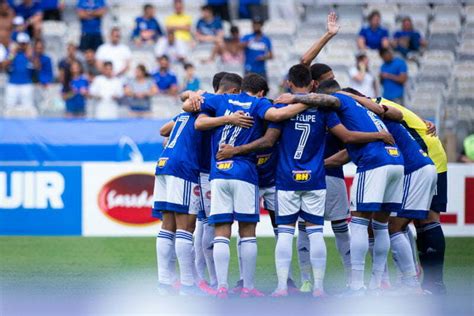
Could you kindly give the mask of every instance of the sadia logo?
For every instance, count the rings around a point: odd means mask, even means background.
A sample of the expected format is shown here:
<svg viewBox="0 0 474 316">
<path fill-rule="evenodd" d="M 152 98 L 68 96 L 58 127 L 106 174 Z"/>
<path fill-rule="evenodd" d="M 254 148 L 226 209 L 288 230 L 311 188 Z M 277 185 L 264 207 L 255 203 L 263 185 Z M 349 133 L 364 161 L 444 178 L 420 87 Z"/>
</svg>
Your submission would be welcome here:
<svg viewBox="0 0 474 316">
<path fill-rule="evenodd" d="M 217 162 L 217 169 L 222 170 L 230 170 L 233 166 L 233 161 L 223 161 L 221 162 Z"/>
<path fill-rule="evenodd" d="M 311 171 L 293 171 L 293 179 L 298 182 L 306 182 L 310 180 L 311 178 Z"/>
<path fill-rule="evenodd" d="M 129 174 L 120 176 L 111 180 L 104 185 L 100 191 L 98 197 L 98 203 L 99 207 L 108 217 L 125 224 L 132 224 L 139 225 L 148 224 L 158 221 L 151 216 L 151 209 L 153 202 L 153 193 L 154 179 L 153 175 L 136 173 L 137 174 Z"/>
</svg>

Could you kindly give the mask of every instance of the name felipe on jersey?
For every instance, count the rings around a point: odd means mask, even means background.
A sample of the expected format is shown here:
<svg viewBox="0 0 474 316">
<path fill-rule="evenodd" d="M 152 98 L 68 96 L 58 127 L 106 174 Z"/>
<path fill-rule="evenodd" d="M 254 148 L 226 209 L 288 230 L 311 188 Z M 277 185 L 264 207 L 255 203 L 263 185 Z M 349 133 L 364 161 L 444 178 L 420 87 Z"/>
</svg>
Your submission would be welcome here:
<svg viewBox="0 0 474 316">
<path fill-rule="evenodd" d="M 261 166 L 267 163 L 270 158 L 272 154 L 270 152 L 269 154 L 259 155 L 257 155 L 257 166 Z"/>
<path fill-rule="evenodd" d="M 165 157 L 166 158 L 160 158 L 157 163 L 157 167 L 162 168 L 164 168 L 169 158 Z"/>
<path fill-rule="evenodd" d="M 216 162 L 216 168 L 219 170 L 228 170 L 232 169 L 233 165 L 233 161 L 219 161 L 221 162 Z"/>
<path fill-rule="evenodd" d="M 399 152 L 398 148 L 394 147 L 387 146 L 385 147 L 386 149 L 388 154 L 393 157 L 398 157 L 400 155 Z"/>
<path fill-rule="evenodd" d="M 301 171 L 292 171 L 294 181 L 299 182 L 306 182 L 310 180 L 311 178 L 311 171 L 309 170 L 303 170 Z"/>
</svg>

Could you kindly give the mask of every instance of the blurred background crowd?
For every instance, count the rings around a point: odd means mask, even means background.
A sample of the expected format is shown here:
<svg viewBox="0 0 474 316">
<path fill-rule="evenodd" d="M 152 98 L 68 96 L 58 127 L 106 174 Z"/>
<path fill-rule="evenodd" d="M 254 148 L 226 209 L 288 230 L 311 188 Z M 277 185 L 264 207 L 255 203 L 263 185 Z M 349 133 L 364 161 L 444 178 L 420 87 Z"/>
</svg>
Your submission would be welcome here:
<svg viewBox="0 0 474 316">
<path fill-rule="evenodd" d="M 146 1 L 91 0 L 0 0 L 0 117 L 63 117 L 107 119 L 130 117 L 170 118 L 180 111 L 179 92 L 186 90 L 212 90 L 211 79 L 218 70 L 242 73 L 257 72 L 269 80 L 271 98 L 286 90 L 285 73 L 326 30 L 326 16 L 333 11 L 337 13 L 341 27 L 337 36 L 326 46 L 315 61 L 331 65 L 340 85 L 353 87 L 367 95 L 384 97 L 405 105 L 423 116 L 436 122 L 445 141 L 451 160 L 469 161 L 474 141 L 468 137 L 474 130 L 474 1 L 413 0 L 409 1 L 241 0 L 152 0 Z"/>
</svg>

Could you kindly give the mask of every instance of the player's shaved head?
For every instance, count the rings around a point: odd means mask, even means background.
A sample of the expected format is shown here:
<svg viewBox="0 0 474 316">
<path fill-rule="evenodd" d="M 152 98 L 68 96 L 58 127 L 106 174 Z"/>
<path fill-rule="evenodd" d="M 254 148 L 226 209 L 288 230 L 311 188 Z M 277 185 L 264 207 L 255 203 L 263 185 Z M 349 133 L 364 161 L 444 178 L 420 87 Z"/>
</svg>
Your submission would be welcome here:
<svg viewBox="0 0 474 316">
<path fill-rule="evenodd" d="M 339 84 L 336 80 L 332 79 L 330 80 L 328 80 L 321 82 L 316 91 L 317 93 L 330 94 L 334 93 L 341 90 L 341 88 Z"/>
<path fill-rule="evenodd" d="M 248 73 L 244 78 L 242 84 L 242 91 L 255 95 L 261 93 L 261 96 L 265 96 L 268 93 L 269 89 L 268 84 L 264 77 L 255 73 Z"/>
<path fill-rule="evenodd" d="M 305 88 L 311 85 L 312 83 L 312 78 L 310 70 L 311 69 L 302 64 L 296 64 L 290 68 L 288 75 L 288 79 L 289 83 L 294 85 L 295 87 L 300 88 Z"/>
<path fill-rule="evenodd" d="M 219 89 L 219 85 L 222 79 L 228 72 L 226 72 L 222 71 L 224 72 L 219 72 L 214 75 L 212 82 L 212 85 L 215 93 Z"/>
<path fill-rule="evenodd" d="M 341 90 L 344 91 L 361 97 L 367 97 L 359 91 L 355 89 L 348 87 L 344 88 Z"/>
<path fill-rule="evenodd" d="M 228 73 L 224 75 L 220 81 L 218 90 L 222 93 L 235 93 L 240 91 L 241 90 L 242 82 L 242 78 L 240 75 L 233 73 Z"/>
<path fill-rule="evenodd" d="M 312 79 L 315 81 L 315 85 L 316 87 L 322 82 L 326 80 L 336 79 L 335 78 L 335 77 L 331 67 L 330 67 L 326 64 L 319 63 L 315 63 L 310 67 Z"/>
</svg>

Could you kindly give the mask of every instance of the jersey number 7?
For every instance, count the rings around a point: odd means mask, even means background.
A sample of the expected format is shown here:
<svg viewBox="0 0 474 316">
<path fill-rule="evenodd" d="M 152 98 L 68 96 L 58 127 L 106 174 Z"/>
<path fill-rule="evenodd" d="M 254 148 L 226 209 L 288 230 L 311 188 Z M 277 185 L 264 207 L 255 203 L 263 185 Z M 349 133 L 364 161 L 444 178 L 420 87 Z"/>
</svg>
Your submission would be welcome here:
<svg viewBox="0 0 474 316">
<path fill-rule="evenodd" d="M 302 133 L 299 140 L 298 146 L 294 155 L 294 159 L 297 160 L 301 159 L 303 152 L 308 140 L 311 129 L 311 128 L 310 124 L 306 123 L 296 123 L 295 126 L 295 130 L 303 131 L 302 132 Z"/>
</svg>

